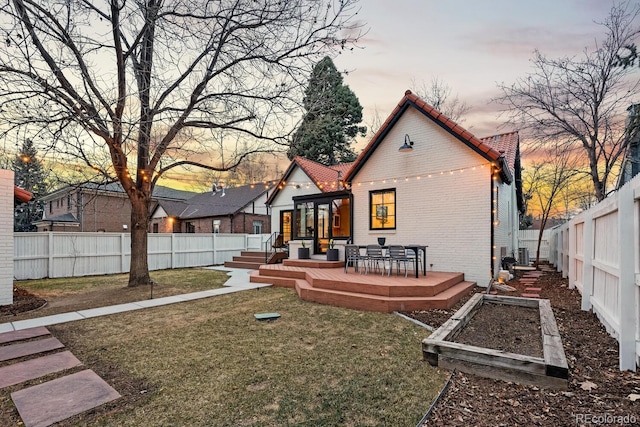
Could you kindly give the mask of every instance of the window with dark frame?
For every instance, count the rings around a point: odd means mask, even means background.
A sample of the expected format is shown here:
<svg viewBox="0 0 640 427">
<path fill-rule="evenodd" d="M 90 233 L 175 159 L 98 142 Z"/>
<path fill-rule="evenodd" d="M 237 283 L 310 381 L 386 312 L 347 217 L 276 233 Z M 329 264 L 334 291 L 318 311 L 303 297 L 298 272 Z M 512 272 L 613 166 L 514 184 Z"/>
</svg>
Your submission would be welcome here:
<svg viewBox="0 0 640 427">
<path fill-rule="evenodd" d="M 396 229 L 396 204 L 395 189 L 386 189 L 384 190 L 370 191 L 370 229 L 375 230 Z"/>
</svg>

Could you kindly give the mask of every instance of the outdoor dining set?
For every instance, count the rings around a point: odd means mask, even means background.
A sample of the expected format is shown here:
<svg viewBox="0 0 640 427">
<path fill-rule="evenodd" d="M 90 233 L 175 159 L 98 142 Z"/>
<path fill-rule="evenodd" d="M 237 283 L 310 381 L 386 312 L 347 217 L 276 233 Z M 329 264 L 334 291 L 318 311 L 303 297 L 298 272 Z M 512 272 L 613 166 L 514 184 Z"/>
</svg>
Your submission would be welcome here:
<svg viewBox="0 0 640 427">
<path fill-rule="evenodd" d="M 421 268 L 423 275 L 426 275 L 426 245 L 389 245 L 387 246 L 372 244 L 364 246 L 354 245 L 345 245 L 345 273 L 349 272 L 347 267 L 352 266 L 355 272 L 365 274 L 381 272 L 382 275 L 390 275 L 395 268 L 397 276 L 400 274 L 400 266 L 403 265 L 406 278 L 408 275 L 409 266 L 412 266 L 417 279 Z"/>
</svg>

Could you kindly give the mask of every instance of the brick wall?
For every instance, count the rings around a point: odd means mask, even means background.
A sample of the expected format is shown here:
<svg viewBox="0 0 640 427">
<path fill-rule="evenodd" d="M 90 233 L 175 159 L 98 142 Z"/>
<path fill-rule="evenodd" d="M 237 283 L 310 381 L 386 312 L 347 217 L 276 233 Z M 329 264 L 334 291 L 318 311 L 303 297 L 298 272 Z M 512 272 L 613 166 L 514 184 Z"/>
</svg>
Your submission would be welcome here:
<svg viewBox="0 0 640 427">
<path fill-rule="evenodd" d="M 14 193 L 14 175 L 13 171 L 5 170 L 0 170 L 0 255 L 0 295 L 0 305 L 8 305 L 13 303 L 13 221 Z"/>
<path fill-rule="evenodd" d="M 83 193 L 83 199 L 80 212 L 76 214 L 81 220 L 83 226 L 81 231 L 90 232 L 98 231 L 115 232 L 130 232 L 131 208 L 129 198 L 117 196 L 97 195 L 89 193 Z M 122 227 L 126 224 L 126 228 Z"/>
<path fill-rule="evenodd" d="M 213 233 L 213 220 L 220 220 L 220 233 L 253 233 L 253 221 L 262 221 L 262 234 L 270 233 L 271 228 L 270 217 L 265 215 L 242 213 L 242 212 L 232 217 L 225 216 L 217 217 L 196 218 L 188 220 L 181 220 L 180 232 L 187 233 L 187 224 L 190 223 L 193 225 L 195 233 Z"/>
<path fill-rule="evenodd" d="M 492 182 L 489 162 L 427 118 L 410 108 L 404 113 L 355 178 L 352 187 L 354 199 L 354 242 L 361 245 L 375 243 L 378 237 L 386 237 L 387 244 L 405 244 L 414 243 L 427 245 L 427 270 L 464 272 L 467 280 L 475 281 L 482 286 L 486 286 L 490 280 L 492 251 L 491 244 L 491 196 Z M 396 188 L 396 230 L 369 230 L 369 198 L 370 190 Z M 409 135 L 414 144 L 412 152 L 402 153 L 397 150 L 404 142 L 405 133 Z"/>
<path fill-rule="evenodd" d="M 49 218 L 71 213 L 79 220 L 80 226 L 69 230 L 89 232 L 101 231 L 112 232 L 125 232 L 130 231 L 131 213 L 130 203 L 126 195 L 109 195 L 84 191 L 79 196 L 77 190 L 62 194 L 55 198 L 46 202 L 45 209 L 45 217 Z M 122 226 L 126 224 L 126 229 Z"/>
</svg>

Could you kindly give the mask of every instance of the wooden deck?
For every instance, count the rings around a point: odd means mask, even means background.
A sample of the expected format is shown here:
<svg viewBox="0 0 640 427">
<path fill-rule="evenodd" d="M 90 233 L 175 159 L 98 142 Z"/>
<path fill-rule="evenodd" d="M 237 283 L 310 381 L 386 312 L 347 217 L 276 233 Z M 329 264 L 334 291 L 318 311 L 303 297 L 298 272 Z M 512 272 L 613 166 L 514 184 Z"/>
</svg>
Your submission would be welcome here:
<svg viewBox="0 0 640 427">
<path fill-rule="evenodd" d="M 285 260 L 283 264 L 261 265 L 259 269 L 251 274 L 251 282 L 262 283 L 269 283 L 275 286 L 293 288 L 302 299 L 319 303 L 363 310 L 385 312 L 422 310 L 451 307 L 471 289 L 475 286 L 474 282 L 465 281 L 463 273 L 429 272 L 424 276 L 416 277 L 400 275 L 383 276 L 379 273 L 358 274 L 351 266 L 345 274 L 343 262 L 331 262 L 311 260 Z"/>
</svg>

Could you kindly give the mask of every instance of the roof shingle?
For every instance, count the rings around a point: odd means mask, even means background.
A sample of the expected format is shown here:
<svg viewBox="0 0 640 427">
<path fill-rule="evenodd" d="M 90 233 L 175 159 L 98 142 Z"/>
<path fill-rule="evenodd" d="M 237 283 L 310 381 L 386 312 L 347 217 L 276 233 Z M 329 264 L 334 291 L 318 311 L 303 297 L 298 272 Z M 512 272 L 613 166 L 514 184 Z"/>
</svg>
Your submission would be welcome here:
<svg viewBox="0 0 640 427">
<path fill-rule="evenodd" d="M 300 156 L 295 156 L 279 182 L 265 203 L 270 204 L 279 191 L 286 182 L 296 166 L 301 168 L 320 190 L 325 193 L 342 190 L 343 188 L 342 184 L 346 175 L 352 167 L 353 163 L 345 163 L 329 166 L 324 165 Z"/>
</svg>

